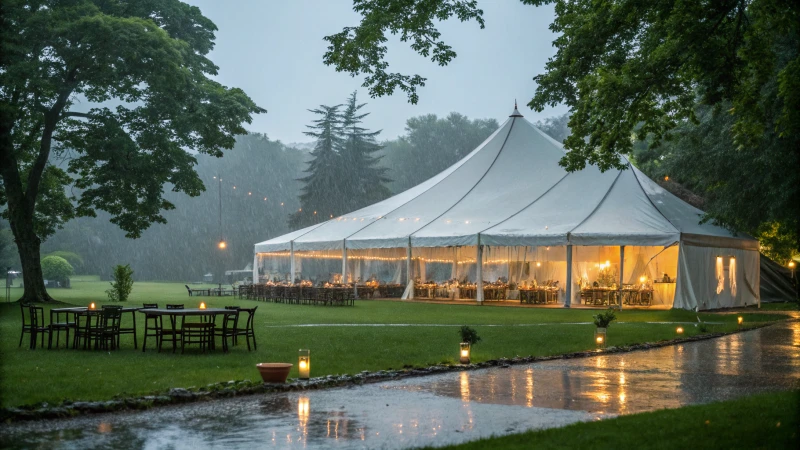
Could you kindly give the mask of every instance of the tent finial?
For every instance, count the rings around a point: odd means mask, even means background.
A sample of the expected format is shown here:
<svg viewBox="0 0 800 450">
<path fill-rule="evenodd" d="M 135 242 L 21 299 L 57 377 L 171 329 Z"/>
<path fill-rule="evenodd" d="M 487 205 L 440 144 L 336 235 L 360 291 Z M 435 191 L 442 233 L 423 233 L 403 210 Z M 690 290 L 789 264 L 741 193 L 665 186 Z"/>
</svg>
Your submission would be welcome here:
<svg viewBox="0 0 800 450">
<path fill-rule="evenodd" d="M 519 113 L 517 105 L 517 101 L 515 98 L 514 106 L 514 110 L 510 116 L 508 117 L 524 117 Z"/>
</svg>

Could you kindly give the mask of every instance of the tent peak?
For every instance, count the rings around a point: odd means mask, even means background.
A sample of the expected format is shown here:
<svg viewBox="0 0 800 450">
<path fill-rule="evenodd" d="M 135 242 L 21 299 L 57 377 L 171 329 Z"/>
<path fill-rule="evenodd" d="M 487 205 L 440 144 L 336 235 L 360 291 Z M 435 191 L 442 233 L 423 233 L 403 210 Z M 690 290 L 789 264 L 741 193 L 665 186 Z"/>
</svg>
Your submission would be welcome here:
<svg viewBox="0 0 800 450">
<path fill-rule="evenodd" d="M 516 98 L 515 100 L 514 106 L 514 110 L 512 113 L 509 117 L 523 117 L 521 114 L 518 110 Z"/>
</svg>

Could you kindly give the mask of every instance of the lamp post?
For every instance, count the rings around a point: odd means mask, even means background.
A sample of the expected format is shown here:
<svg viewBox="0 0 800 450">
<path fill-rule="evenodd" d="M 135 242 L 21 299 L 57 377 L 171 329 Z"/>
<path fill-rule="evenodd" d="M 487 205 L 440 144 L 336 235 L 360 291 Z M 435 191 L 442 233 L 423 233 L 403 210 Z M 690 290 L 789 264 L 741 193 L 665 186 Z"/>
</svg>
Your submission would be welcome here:
<svg viewBox="0 0 800 450">
<path fill-rule="evenodd" d="M 221 251 L 218 262 L 219 267 L 218 270 L 218 281 L 219 295 L 222 296 L 222 290 L 221 283 L 223 275 L 223 267 L 222 263 L 223 255 L 222 251 L 226 250 L 227 244 L 222 233 L 222 198 L 221 193 L 222 189 L 221 178 L 219 175 L 213 178 L 218 178 L 218 194 L 219 206 L 218 210 L 219 214 L 219 228 L 218 230 L 220 238 L 218 245 L 218 249 Z"/>
</svg>

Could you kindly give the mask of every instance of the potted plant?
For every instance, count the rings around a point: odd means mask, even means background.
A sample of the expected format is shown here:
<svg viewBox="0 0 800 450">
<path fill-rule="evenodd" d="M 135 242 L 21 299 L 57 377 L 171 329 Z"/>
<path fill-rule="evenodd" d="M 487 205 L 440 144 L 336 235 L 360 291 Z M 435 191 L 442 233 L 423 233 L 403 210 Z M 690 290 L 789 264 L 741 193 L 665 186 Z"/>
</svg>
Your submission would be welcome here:
<svg viewBox="0 0 800 450">
<path fill-rule="evenodd" d="M 606 312 L 597 314 L 598 315 L 593 316 L 596 327 L 595 334 L 595 342 L 597 347 L 605 347 L 606 343 L 607 328 L 616 318 L 615 312 L 613 308 L 609 308 Z"/>
<path fill-rule="evenodd" d="M 460 364 L 469 364 L 470 360 L 471 346 L 479 342 L 481 339 L 478 335 L 475 329 L 468 326 L 462 326 L 459 331 L 461 337 L 460 350 Z"/>
</svg>

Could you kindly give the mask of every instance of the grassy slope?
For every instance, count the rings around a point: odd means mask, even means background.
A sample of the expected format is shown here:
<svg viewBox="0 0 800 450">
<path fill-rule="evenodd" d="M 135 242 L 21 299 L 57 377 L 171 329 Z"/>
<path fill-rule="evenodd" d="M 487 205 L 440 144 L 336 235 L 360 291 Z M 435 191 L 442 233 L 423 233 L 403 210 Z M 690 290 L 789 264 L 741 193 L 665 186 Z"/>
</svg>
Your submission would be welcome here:
<svg viewBox="0 0 800 450">
<path fill-rule="evenodd" d="M 255 363 L 269 361 L 296 362 L 298 348 L 310 348 L 312 352 L 312 376 L 348 373 L 456 361 L 458 339 L 456 325 L 469 324 L 475 326 L 483 340 L 473 351 L 474 362 L 502 357 L 550 355 L 592 349 L 593 324 L 571 324 L 590 321 L 597 311 L 408 303 L 381 301 L 358 301 L 355 307 L 333 308 L 265 303 L 224 297 L 189 297 L 181 283 L 135 283 L 130 305 L 140 305 L 144 302 L 181 303 L 194 308 L 202 299 L 212 308 L 228 305 L 258 306 L 255 327 L 259 345 L 257 351 L 248 352 L 243 342 L 228 353 L 200 354 L 196 352 L 180 354 L 133 351 L 131 336 L 123 336 L 122 349 L 113 353 L 69 350 L 28 350 L 25 342 L 19 349 L 20 313 L 18 303 L 0 304 L 0 358 L 0 393 L 2 406 L 28 404 L 41 401 L 55 402 L 66 398 L 88 400 L 106 399 L 118 394 L 141 394 L 173 387 L 201 386 L 209 383 L 234 379 L 258 379 Z M 671 309 L 667 311 L 623 311 L 609 333 L 609 346 L 675 338 L 675 325 L 645 323 L 657 321 L 696 321 L 695 313 Z M 83 306 L 92 301 L 102 304 L 108 283 L 75 281 L 70 290 L 55 290 L 50 293 L 62 301 Z M 735 330 L 736 315 L 700 314 L 701 319 L 722 324 L 709 326 L 709 331 Z M 286 327 L 298 324 L 359 324 L 440 324 L 453 326 L 373 327 Z M 782 315 L 746 313 L 746 323 L 781 319 Z M 699 332 L 694 326 L 686 326 L 688 336 Z M 547 324 L 540 326 L 515 326 L 534 323 Z M 143 322 L 140 315 L 137 324 L 141 329 Z"/>
<path fill-rule="evenodd" d="M 524 433 L 503 437 L 485 439 L 447 448 L 468 450 L 487 449 L 559 449 L 563 448 L 590 449 L 622 449 L 626 448 L 649 449 L 703 448 L 708 449 L 753 448 L 800 448 L 800 391 L 764 394 L 732 401 L 638 414 L 595 422 L 575 424 L 561 428 Z"/>
</svg>

